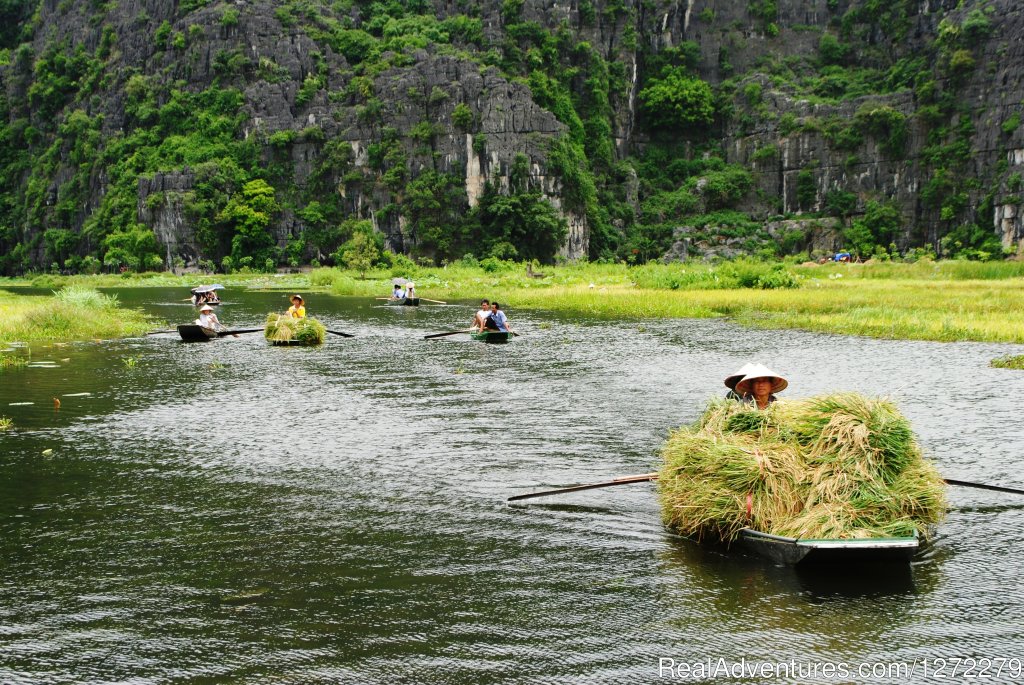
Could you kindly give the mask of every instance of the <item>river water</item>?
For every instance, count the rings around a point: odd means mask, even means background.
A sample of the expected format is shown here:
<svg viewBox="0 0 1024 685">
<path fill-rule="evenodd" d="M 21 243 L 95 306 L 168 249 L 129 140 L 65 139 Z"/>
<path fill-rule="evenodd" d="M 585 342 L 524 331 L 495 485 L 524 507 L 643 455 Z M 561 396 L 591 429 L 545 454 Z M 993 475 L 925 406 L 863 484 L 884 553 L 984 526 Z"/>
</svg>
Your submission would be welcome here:
<svg viewBox="0 0 1024 685">
<path fill-rule="evenodd" d="M 780 677 L 706 678 L 705 682 L 869 682 L 863 673 L 840 679 L 795 670 L 824 665 L 916 664 L 913 677 L 871 682 L 942 682 L 931 671 L 957 658 L 1007 660 L 997 681 L 1024 680 L 1024 590 L 1020 581 L 1024 545 L 1024 498 L 962 489 L 950 491 L 952 509 L 933 544 L 906 569 L 853 576 L 780 567 L 753 556 L 702 547 L 665 532 L 651 484 L 632 485 L 506 505 L 512 494 L 654 470 L 656 450 L 670 428 L 695 419 L 724 376 L 748 360 L 761 360 L 789 377 L 792 397 L 842 389 L 894 397 L 945 477 L 1022 487 L 1021 403 L 1024 373 L 988 368 L 991 357 L 1022 351 L 1020 346 L 886 341 L 788 331 L 752 331 L 723 320 L 605 321 L 508 308 L 522 336 L 507 345 L 483 345 L 459 335 L 425 342 L 423 335 L 469 324 L 472 306 L 387 307 L 371 300 L 310 295 L 309 313 L 356 338 L 330 337 L 321 348 L 270 348 L 258 334 L 185 345 L 174 335 L 31 348 L 33 366 L 0 372 L 0 414 L 13 418 L 16 429 L 0 434 L 0 682 L 7 683 L 336 683 L 657 683 L 673 664 L 792 663 Z M 218 316 L 233 328 L 259 327 L 266 312 L 288 306 L 285 293 L 228 291 Z M 195 316 L 178 290 L 119 290 L 120 301 L 178 323 Z"/>
</svg>

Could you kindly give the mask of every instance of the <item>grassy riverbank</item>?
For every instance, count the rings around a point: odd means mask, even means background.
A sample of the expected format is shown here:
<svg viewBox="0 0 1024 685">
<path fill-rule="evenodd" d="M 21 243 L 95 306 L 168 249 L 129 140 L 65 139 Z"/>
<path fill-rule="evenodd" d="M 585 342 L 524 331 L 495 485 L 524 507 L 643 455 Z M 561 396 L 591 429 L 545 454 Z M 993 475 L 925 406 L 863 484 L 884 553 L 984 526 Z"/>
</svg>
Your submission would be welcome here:
<svg viewBox="0 0 1024 685">
<path fill-rule="evenodd" d="M 749 327 L 790 328 L 883 338 L 951 341 L 1024 342 L 1024 263 L 925 262 L 913 264 L 782 266 L 724 265 L 653 265 L 636 269 L 615 265 L 591 265 L 554 268 L 542 279 L 528 277 L 523 269 L 486 273 L 479 269 L 456 268 L 425 270 L 416 276 L 417 290 L 423 298 L 466 300 L 488 297 L 514 308 L 541 308 L 607 318 L 699 318 L 728 316 Z M 353 274 L 325 268 L 311 273 L 311 283 L 341 295 L 379 296 L 389 291 L 389 274 L 374 274 L 364 281 Z M 793 287 L 758 287 L 759 278 L 763 283 L 781 283 Z M 738 280 L 750 285 L 740 288 Z"/>
<path fill-rule="evenodd" d="M 138 335 L 154 328 L 151 319 L 140 312 L 119 307 L 116 298 L 80 285 L 71 285 L 50 296 L 23 296 L 0 290 L 0 342 L 22 341 L 65 340 L 124 337 Z"/>
<path fill-rule="evenodd" d="M 71 283 L 105 287 L 180 287 L 184 290 L 202 282 L 219 282 L 231 288 L 326 292 L 346 296 L 385 297 L 390 293 L 392 277 L 414 278 L 420 297 L 448 301 L 472 301 L 485 296 L 508 305 L 513 319 L 517 308 L 541 308 L 607 318 L 646 318 L 731 317 L 745 325 L 769 328 L 791 328 L 884 338 L 953 341 L 959 340 L 1024 343 L 1024 262 L 974 262 L 960 261 L 901 263 L 801 265 L 739 261 L 713 265 L 694 263 L 629 267 L 619 264 L 579 264 L 536 268 L 531 276 L 525 265 L 493 262 L 478 265 L 457 263 L 446 267 L 411 267 L 367 272 L 364 278 L 355 272 L 324 268 L 297 274 L 263 274 L 195 275 L 146 274 L 61 277 L 41 276 L 30 282 L 38 287 L 48 278 L 55 284 Z"/>
</svg>

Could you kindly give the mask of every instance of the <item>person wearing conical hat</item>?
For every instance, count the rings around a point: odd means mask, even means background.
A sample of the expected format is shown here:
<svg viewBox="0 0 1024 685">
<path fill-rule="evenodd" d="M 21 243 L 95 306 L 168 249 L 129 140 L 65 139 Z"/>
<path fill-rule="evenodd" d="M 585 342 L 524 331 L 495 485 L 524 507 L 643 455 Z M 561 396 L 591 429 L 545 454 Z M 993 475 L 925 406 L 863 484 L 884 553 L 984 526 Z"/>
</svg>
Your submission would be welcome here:
<svg viewBox="0 0 1024 685">
<path fill-rule="evenodd" d="M 291 304 L 286 314 L 291 317 L 296 318 L 304 318 L 306 315 L 306 310 L 303 299 L 300 295 L 296 294 L 290 298 Z"/>
<path fill-rule="evenodd" d="M 199 311 L 199 316 L 196 320 L 196 324 L 208 328 L 215 330 L 219 330 L 223 327 L 210 305 L 204 304 Z"/>
<path fill-rule="evenodd" d="M 750 404 L 761 410 L 766 408 L 777 399 L 775 394 L 788 387 L 788 381 L 783 377 L 765 366 L 758 364 L 752 364 L 747 370 L 746 375 L 736 383 L 735 391 L 742 401 Z"/>
<path fill-rule="evenodd" d="M 724 383 L 728 390 L 726 394 L 726 399 L 736 400 L 740 400 L 741 396 L 736 393 L 735 389 L 738 382 L 744 378 L 748 372 L 754 365 L 750 363 L 746 363 L 735 372 L 725 378 Z"/>
</svg>

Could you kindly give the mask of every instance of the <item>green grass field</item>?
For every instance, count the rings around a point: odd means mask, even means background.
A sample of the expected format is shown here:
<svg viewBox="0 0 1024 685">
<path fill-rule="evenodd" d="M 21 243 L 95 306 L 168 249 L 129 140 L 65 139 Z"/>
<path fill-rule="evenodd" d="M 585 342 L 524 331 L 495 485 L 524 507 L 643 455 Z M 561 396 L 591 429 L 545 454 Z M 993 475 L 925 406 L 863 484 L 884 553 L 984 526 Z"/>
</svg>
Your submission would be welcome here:
<svg viewBox="0 0 1024 685">
<path fill-rule="evenodd" d="M 1024 262 L 974 262 L 960 261 L 903 263 L 800 265 L 769 264 L 743 260 L 715 265 L 700 263 L 652 264 L 637 268 L 619 264 L 577 264 L 533 268 L 544 277 L 531 277 L 523 264 L 492 264 L 490 269 L 463 264 L 370 271 L 363 278 L 357 273 L 327 267 L 300 274 L 267 274 L 193 275 L 147 274 L 60 277 L 44 276 L 8 283 L 53 288 L 70 283 L 98 287 L 190 286 L 215 280 L 233 288 L 316 291 L 345 296 L 387 297 L 394 276 L 414 279 L 420 297 L 448 301 L 472 301 L 484 297 L 501 301 L 514 321 L 516 308 L 540 308 L 598 317 L 635 319 L 726 316 L 751 327 L 790 328 L 883 338 L 1024 343 Z M 63 323 L 55 321 L 46 327 L 67 337 Z"/>
<path fill-rule="evenodd" d="M 75 285 L 64 288 L 51 296 L 23 296 L 0 290 L 0 341 L 35 341 L 118 338 L 139 335 L 153 328 L 152 320 L 140 312 L 119 307 L 116 298 L 80 285 Z"/>
</svg>

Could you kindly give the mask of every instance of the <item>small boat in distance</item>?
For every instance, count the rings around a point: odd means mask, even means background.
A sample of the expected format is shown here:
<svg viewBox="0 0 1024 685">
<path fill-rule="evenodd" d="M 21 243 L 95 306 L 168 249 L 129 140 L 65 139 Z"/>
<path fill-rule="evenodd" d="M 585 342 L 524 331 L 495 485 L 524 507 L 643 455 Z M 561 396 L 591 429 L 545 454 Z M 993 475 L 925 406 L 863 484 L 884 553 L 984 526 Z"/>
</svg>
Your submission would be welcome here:
<svg viewBox="0 0 1024 685">
<path fill-rule="evenodd" d="M 205 304 L 216 306 L 221 304 L 219 297 L 216 292 L 217 290 L 224 289 L 224 286 L 219 284 L 213 284 L 211 285 L 201 285 L 191 290 L 191 300 L 194 306 L 199 306 Z"/>
<path fill-rule="evenodd" d="M 470 333 L 472 340 L 480 341 L 491 344 L 504 343 L 508 342 L 512 335 L 511 333 L 499 331 L 483 331 L 483 332 Z"/>
<path fill-rule="evenodd" d="M 920 540 L 916 534 L 911 537 L 832 539 L 799 539 L 764 533 L 748 528 L 739 531 L 738 543 L 749 550 L 783 564 L 792 565 L 830 564 L 837 565 L 894 562 L 908 563 L 920 547 Z"/>
<path fill-rule="evenodd" d="M 177 330 L 181 338 L 184 342 L 204 342 L 219 336 L 216 330 L 195 324 L 183 324 L 177 326 Z"/>
</svg>

